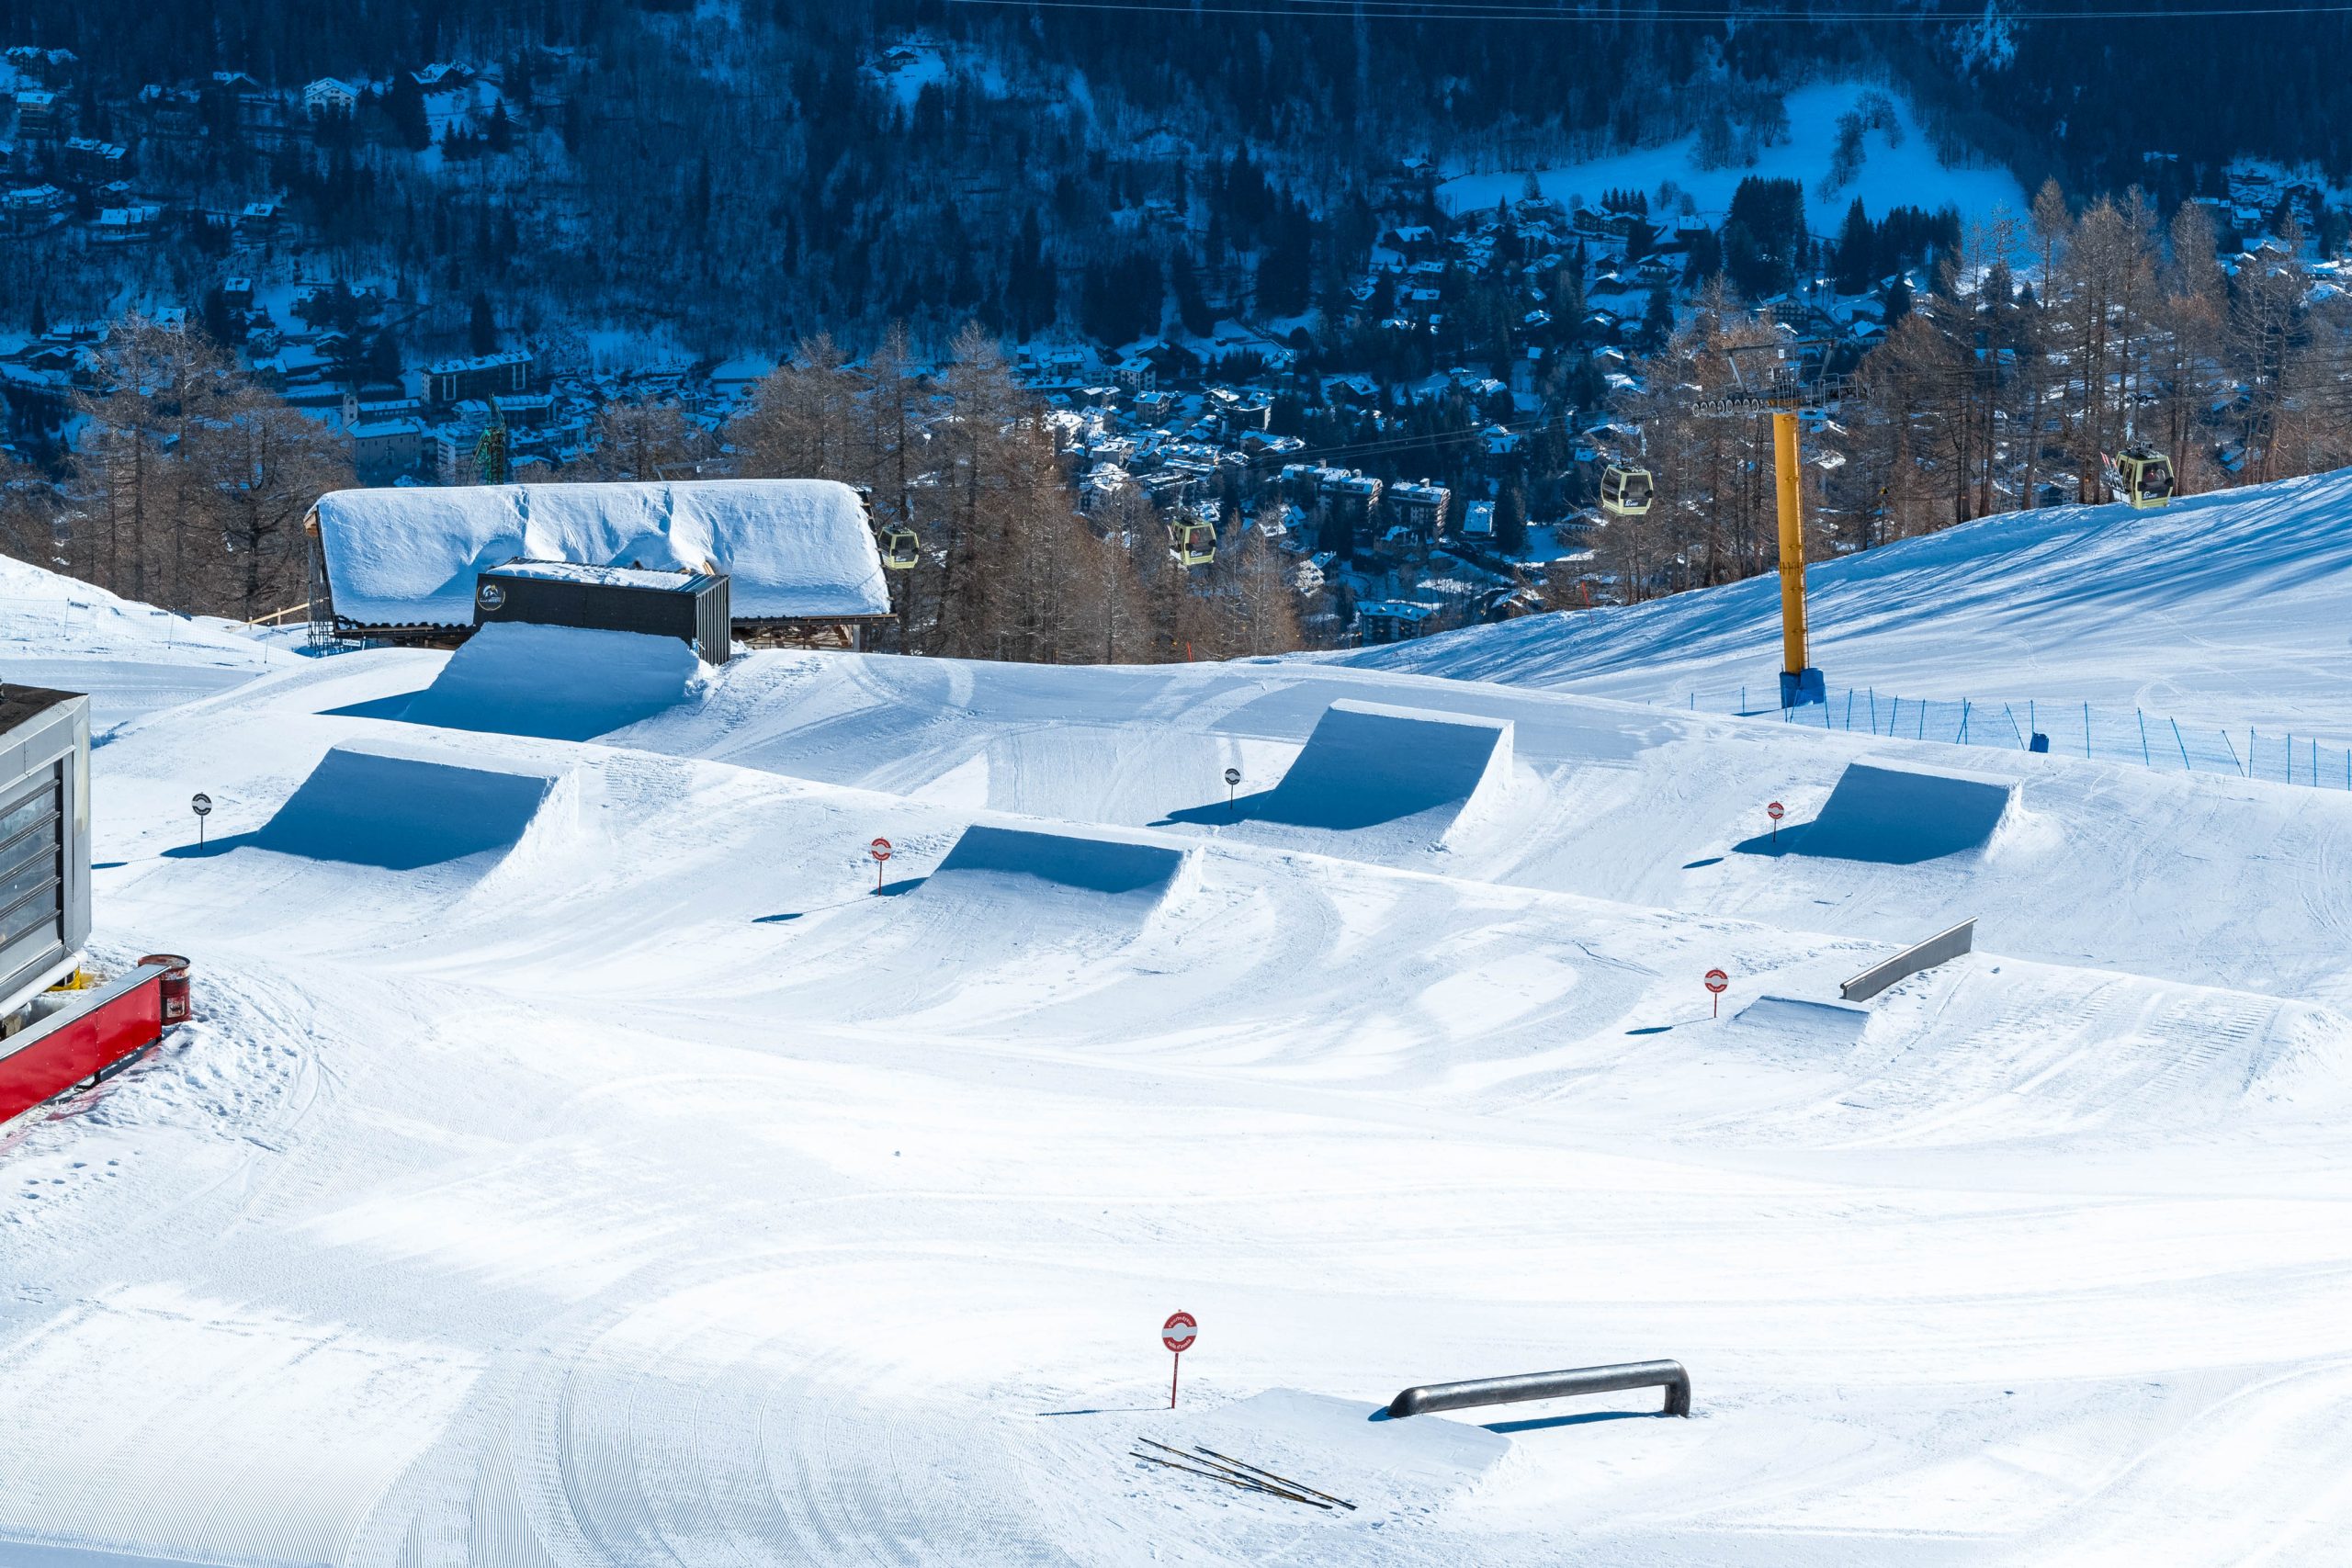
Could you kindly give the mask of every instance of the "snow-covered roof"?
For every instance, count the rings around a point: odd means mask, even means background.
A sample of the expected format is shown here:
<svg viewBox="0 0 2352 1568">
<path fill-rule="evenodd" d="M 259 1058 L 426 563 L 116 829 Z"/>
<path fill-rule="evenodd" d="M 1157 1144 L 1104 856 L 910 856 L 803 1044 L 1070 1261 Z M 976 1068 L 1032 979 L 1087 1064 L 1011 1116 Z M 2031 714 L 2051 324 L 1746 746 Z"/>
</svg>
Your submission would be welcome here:
<svg viewBox="0 0 2352 1568">
<path fill-rule="evenodd" d="M 729 574 L 732 614 L 749 620 L 884 615 L 891 609 L 881 562 L 859 497 L 845 484 L 809 479 L 348 490 L 322 496 L 315 513 L 336 615 L 347 623 L 376 626 L 470 626 L 477 575 L 519 558 L 662 570 L 716 570 Z"/>
</svg>

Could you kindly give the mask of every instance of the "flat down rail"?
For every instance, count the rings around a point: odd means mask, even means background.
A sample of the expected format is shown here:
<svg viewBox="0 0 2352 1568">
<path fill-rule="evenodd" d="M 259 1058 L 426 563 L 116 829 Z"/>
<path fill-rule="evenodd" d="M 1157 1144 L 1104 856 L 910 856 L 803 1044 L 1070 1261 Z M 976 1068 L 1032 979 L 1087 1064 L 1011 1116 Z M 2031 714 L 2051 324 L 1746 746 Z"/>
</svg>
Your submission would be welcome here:
<svg viewBox="0 0 2352 1568">
<path fill-rule="evenodd" d="M 1409 1387 L 1398 1393 L 1386 1410 L 1392 1419 L 1445 1410 L 1662 1386 L 1666 1391 L 1663 1415 L 1687 1416 L 1690 1414 L 1690 1381 L 1685 1369 L 1678 1361 L 1663 1359 Z"/>
</svg>

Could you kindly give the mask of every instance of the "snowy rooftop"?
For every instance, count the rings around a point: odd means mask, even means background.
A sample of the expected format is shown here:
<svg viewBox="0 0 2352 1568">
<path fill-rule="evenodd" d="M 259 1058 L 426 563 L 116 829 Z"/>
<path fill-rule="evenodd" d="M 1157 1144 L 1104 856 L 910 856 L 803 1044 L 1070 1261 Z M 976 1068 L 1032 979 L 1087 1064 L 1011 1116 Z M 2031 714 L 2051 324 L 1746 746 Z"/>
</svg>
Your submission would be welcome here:
<svg viewBox="0 0 2352 1568">
<path fill-rule="evenodd" d="M 336 615 L 346 623 L 373 626 L 465 626 L 472 622 L 472 595 L 478 574 L 519 558 L 673 570 L 718 570 L 730 575 L 733 613 L 740 620 L 826 618 L 888 615 L 890 604 L 879 557 L 856 492 L 831 480 L 766 479 L 354 490 L 322 496 L 315 512 Z"/>
</svg>

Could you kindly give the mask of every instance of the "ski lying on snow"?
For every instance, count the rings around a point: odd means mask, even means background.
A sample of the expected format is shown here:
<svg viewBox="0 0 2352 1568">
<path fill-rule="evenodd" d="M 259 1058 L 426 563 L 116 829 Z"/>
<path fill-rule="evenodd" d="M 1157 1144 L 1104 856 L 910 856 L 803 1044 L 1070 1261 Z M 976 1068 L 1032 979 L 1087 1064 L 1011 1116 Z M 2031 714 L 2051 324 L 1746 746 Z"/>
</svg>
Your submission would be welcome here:
<svg viewBox="0 0 2352 1568">
<path fill-rule="evenodd" d="M 1273 1495 L 1328 1511 L 1330 1506 L 1290 1490 L 1241 1474 L 1203 1464 L 1186 1464 L 1134 1450 L 1132 1458 L 1198 1476 L 1219 1481 L 1244 1490 Z M 1151 1444 L 1189 1459 L 1193 1457 L 1162 1444 Z"/>
<path fill-rule="evenodd" d="M 1194 1452 L 1208 1457 L 1225 1466 L 1261 1476 L 1351 1511 L 1358 1511 L 1355 1504 L 1283 1476 L 1266 1469 L 1194 1444 Z"/>
</svg>

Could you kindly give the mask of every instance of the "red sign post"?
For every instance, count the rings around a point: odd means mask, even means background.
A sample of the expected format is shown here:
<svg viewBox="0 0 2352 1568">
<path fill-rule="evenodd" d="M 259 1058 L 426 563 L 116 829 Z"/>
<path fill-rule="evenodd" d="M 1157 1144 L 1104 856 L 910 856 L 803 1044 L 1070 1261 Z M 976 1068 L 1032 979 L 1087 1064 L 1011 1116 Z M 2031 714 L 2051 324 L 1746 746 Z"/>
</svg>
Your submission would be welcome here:
<svg viewBox="0 0 2352 1568">
<path fill-rule="evenodd" d="M 1784 815 L 1783 804 L 1776 800 L 1769 804 L 1767 809 L 1771 824 L 1772 843 L 1777 846 L 1777 825 Z"/>
<path fill-rule="evenodd" d="M 869 853 L 876 864 L 876 886 L 878 892 L 883 888 L 884 864 L 891 858 L 893 851 L 890 841 L 886 838 L 877 837 L 870 843 Z"/>
<path fill-rule="evenodd" d="M 1720 968 L 1711 968 L 1704 976 L 1704 984 L 1713 999 L 1711 1016 L 1719 1016 L 1720 1005 L 1720 997 L 1728 987 L 1728 975 Z"/>
<path fill-rule="evenodd" d="M 1179 1311 L 1170 1314 L 1163 1325 L 1162 1334 L 1163 1344 L 1175 1359 L 1171 1366 L 1170 1409 L 1176 1408 L 1177 1400 L 1177 1373 L 1181 1367 L 1181 1354 L 1193 1344 L 1197 1332 L 1197 1322 L 1189 1313 Z"/>
</svg>

